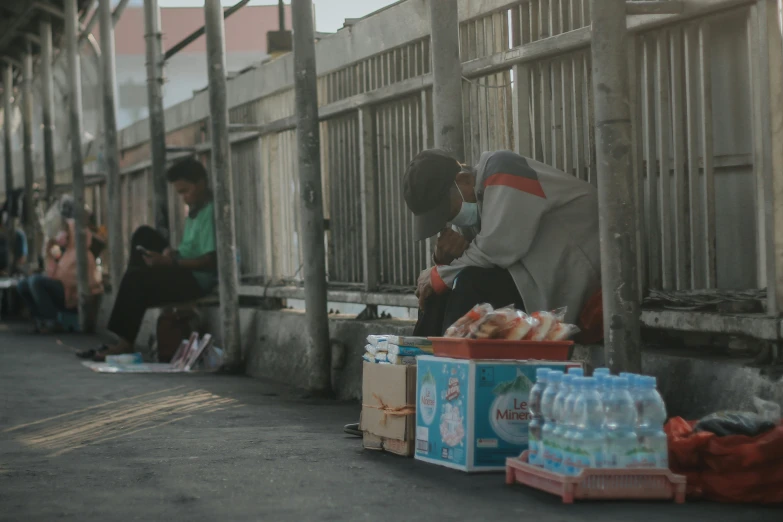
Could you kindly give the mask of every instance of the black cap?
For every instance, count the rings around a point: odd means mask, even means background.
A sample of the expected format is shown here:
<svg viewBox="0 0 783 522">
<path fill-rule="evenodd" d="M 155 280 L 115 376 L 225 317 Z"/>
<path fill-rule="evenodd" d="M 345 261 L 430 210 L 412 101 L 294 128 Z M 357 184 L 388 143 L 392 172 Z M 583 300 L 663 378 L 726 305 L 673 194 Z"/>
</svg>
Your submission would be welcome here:
<svg viewBox="0 0 783 522">
<path fill-rule="evenodd" d="M 415 240 L 423 240 L 435 235 L 446 226 L 451 217 L 451 201 L 449 195 L 451 189 L 454 185 L 457 174 L 461 171 L 461 167 L 457 160 L 445 151 L 437 149 L 430 149 L 417 154 L 407 168 L 403 180 L 403 195 L 408 207 L 414 215 Z"/>
</svg>

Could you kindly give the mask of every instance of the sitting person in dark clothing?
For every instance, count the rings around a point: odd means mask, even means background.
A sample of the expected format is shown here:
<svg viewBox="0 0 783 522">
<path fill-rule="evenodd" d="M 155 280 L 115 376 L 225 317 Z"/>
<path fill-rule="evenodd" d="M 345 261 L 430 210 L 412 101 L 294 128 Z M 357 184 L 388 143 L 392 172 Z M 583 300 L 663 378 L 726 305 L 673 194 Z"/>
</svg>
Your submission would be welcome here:
<svg viewBox="0 0 783 522">
<path fill-rule="evenodd" d="M 404 198 L 414 217 L 416 240 L 423 240 L 439 234 L 433 258 L 434 267 L 420 274 L 417 291 L 420 310 L 415 336 L 440 336 L 452 324 L 478 303 L 488 303 L 497 308 L 510 305 L 531 312 L 567 307 L 566 322 L 577 324 L 593 342 L 601 338 L 599 237 L 597 191 L 593 186 L 547 165 L 509 151 L 485 152 L 475 169 L 466 167 L 443 151 L 427 150 L 417 155 L 408 167 L 403 182 Z"/>
<path fill-rule="evenodd" d="M 89 350 L 79 354 L 83 357 L 91 357 L 95 360 L 104 360 L 105 356 L 131 352 L 147 308 L 199 298 L 210 292 L 217 283 L 217 264 L 213 206 L 207 173 L 203 165 L 195 159 L 188 159 L 171 166 L 167 174 L 168 179 L 188 207 L 189 214 L 185 223 L 183 237 L 178 249 L 172 251 L 166 239 L 153 229 L 145 226 L 136 230 L 132 236 L 130 259 L 118 291 L 107 328 L 119 337 L 119 343 L 112 347 L 103 347 L 97 351 Z"/>
</svg>

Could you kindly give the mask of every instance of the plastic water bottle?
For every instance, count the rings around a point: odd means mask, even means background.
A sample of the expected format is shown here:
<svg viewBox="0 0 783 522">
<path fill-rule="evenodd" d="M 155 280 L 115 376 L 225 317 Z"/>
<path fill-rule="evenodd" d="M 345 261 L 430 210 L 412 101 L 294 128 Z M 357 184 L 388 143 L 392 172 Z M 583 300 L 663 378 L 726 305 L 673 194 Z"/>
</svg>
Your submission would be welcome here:
<svg viewBox="0 0 783 522">
<path fill-rule="evenodd" d="M 555 399 L 559 390 L 563 375 L 562 371 L 555 370 L 550 372 L 547 377 L 547 386 L 542 395 L 541 408 L 544 419 L 544 424 L 542 428 L 542 439 L 541 446 L 543 454 L 544 466 L 547 470 L 552 470 L 553 464 L 553 435 L 556 425 L 554 406 Z"/>
<path fill-rule="evenodd" d="M 575 406 L 583 392 L 582 386 L 585 378 L 581 376 L 575 376 L 572 381 L 571 390 L 565 401 L 564 412 L 564 433 L 561 446 L 563 457 L 563 473 L 567 475 L 575 475 L 574 456 L 572 450 L 573 442 L 576 431 L 576 427 L 577 423 Z"/>
<path fill-rule="evenodd" d="M 543 393 L 547 386 L 547 377 L 551 370 L 547 368 L 538 368 L 536 371 L 536 382 L 530 392 L 528 404 L 529 410 L 532 417 L 528 425 L 528 462 L 533 465 L 539 466 L 543 466 L 544 462 L 541 447 L 541 432 L 544 422 L 541 406 Z"/>
<path fill-rule="evenodd" d="M 574 412 L 575 414 L 576 424 L 572 441 L 572 450 L 574 465 L 573 475 L 578 475 L 583 469 L 592 468 L 599 468 L 603 466 L 604 454 L 604 440 L 603 425 L 605 416 L 603 403 L 597 389 L 598 383 L 595 378 L 582 378 L 581 393 L 576 403 Z"/>
<path fill-rule="evenodd" d="M 597 391 L 602 400 L 605 400 L 610 390 L 609 386 L 610 381 L 612 377 L 610 374 L 605 374 L 601 373 L 594 376 L 597 386 Z"/>
<path fill-rule="evenodd" d="M 573 374 L 567 374 L 562 377 L 560 386 L 554 402 L 553 413 L 556 423 L 554 431 L 552 433 L 552 471 L 559 473 L 564 473 L 563 461 L 564 453 L 563 455 L 564 442 L 563 438 L 566 430 L 565 423 L 565 401 L 571 391 L 571 385 L 574 378 Z"/>
<path fill-rule="evenodd" d="M 657 390 L 655 377 L 641 376 L 638 379 L 639 389 L 637 407 L 638 411 L 637 428 L 637 434 L 639 447 L 637 455 L 637 465 L 641 467 L 654 468 L 668 468 L 668 445 L 667 436 L 663 429 L 667 416 L 665 404 Z"/>
<path fill-rule="evenodd" d="M 604 467 L 611 468 L 627 468 L 635 464 L 638 445 L 637 435 L 635 430 L 637 422 L 636 408 L 629 392 L 629 383 L 626 377 L 611 377 L 611 389 L 603 404 L 605 413 L 604 428 Z"/>
<path fill-rule="evenodd" d="M 580 367 L 573 367 L 568 369 L 568 375 L 573 377 L 569 391 L 564 403 L 563 417 L 564 433 L 561 441 L 562 459 L 562 473 L 569 474 L 569 464 L 570 456 L 568 453 L 569 439 L 575 426 L 573 415 L 574 405 L 580 392 L 577 383 L 579 378 L 583 377 L 585 371 Z"/>
</svg>

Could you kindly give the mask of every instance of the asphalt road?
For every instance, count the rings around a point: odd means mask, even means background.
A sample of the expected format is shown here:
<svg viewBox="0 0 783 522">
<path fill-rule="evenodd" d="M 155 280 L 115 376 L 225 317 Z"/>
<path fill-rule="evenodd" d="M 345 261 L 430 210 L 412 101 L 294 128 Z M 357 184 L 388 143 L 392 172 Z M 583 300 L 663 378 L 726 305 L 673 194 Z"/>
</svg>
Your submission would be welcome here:
<svg viewBox="0 0 783 522">
<path fill-rule="evenodd" d="M 342 435 L 342 425 L 357 418 L 359 405 L 308 399 L 286 386 L 248 378 L 217 375 L 107 375 L 90 372 L 72 354 L 72 349 L 96 343 L 91 338 L 63 337 L 66 347 L 54 338 L 12 333 L 0 324 L 0 520 L 32 522 L 66 519 L 81 521 L 223 521 L 286 520 L 307 521 L 358 520 L 383 521 L 511 520 L 608 522 L 613 521 L 780 521 L 780 509 L 695 503 L 678 506 L 671 503 L 593 502 L 564 506 L 555 497 L 517 487 L 505 487 L 502 474 L 470 475 L 382 453 L 362 451 L 359 440 Z"/>
</svg>

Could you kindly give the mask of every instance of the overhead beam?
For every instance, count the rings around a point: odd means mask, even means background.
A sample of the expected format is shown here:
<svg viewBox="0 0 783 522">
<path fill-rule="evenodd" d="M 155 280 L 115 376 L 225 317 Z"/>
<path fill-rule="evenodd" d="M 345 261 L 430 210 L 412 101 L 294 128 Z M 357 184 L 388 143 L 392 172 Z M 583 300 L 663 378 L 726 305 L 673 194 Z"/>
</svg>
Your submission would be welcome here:
<svg viewBox="0 0 783 522">
<path fill-rule="evenodd" d="M 630 0 L 626 2 L 626 14 L 631 15 L 645 15 L 680 14 L 684 11 L 684 2 L 680 0 L 651 1 L 645 0 Z"/>
</svg>

